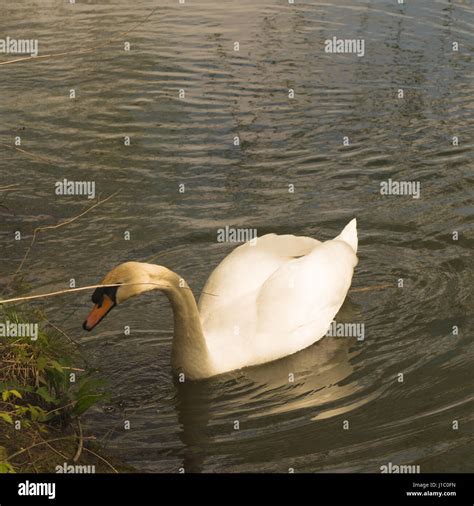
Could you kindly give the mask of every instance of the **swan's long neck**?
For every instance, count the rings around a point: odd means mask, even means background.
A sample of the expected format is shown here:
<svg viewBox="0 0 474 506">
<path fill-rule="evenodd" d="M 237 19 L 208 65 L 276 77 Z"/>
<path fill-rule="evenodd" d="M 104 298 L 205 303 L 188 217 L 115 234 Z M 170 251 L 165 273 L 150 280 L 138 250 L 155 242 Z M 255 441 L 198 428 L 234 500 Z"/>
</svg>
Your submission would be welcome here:
<svg viewBox="0 0 474 506">
<path fill-rule="evenodd" d="M 176 373 L 184 373 L 185 378 L 194 379 L 210 376 L 210 362 L 208 350 L 202 328 L 201 321 L 194 295 L 185 280 L 174 272 L 162 266 L 148 264 L 144 264 L 149 274 L 150 282 L 159 284 L 158 288 L 167 296 L 172 306 L 174 318 L 174 335 L 171 360 L 173 369 Z"/>
</svg>

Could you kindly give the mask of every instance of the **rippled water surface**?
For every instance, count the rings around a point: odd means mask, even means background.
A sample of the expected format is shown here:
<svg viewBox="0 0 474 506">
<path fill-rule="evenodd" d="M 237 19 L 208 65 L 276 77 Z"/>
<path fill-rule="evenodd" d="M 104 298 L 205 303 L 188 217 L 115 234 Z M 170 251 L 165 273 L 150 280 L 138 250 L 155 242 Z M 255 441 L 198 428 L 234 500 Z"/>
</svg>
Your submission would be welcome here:
<svg viewBox="0 0 474 506">
<path fill-rule="evenodd" d="M 79 286 L 94 283 L 116 264 L 129 259 L 161 263 L 181 274 L 198 295 L 211 271 L 234 246 L 216 242 L 216 229 L 228 226 L 257 228 L 260 236 L 271 231 L 331 239 L 354 215 L 358 218 L 360 247 L 353 287 L 357 289 L 389 284 L 390 288 L 351 292 L 336 320 L 365 324 L 365 339 L 329 336 L 307 349 L 279 361 L 192 384 L 176 385 L 171 376 L 172 313 L 165 298 L 154 292 L 118 308 L 93 333 L 85 335 L 80 326 L 90 307 L 90 293 L 42 301 L 49 317 L 79 341 L 88 360 L 108 382 L 112 397 L 87 418 L 87 431 L 105 439 L 124 460 L 144 471 L 289 471 L 378 471 L 383 464 L 419 464 L 422 472 L 473 471 L 472 452 L 472 268 L 474 88 L 474 7 L 471 1 L 419 0 L 400 5 L 395 1 L 239 1 L 114 1 L 70 3 L 50 0 L 1 2 L 0 37 L 38 38 L 40 55 L 103 46 L 87 53 L 0 66 L 0 185 L 19 184 L 21 189 L 0 194 L 2 282 L 6 283 L 21 261 L 36 226 L 54 224 L 79 213 L 91 202 L 83 197 L 57 197 L 53 190 L 57 180 L 92 180 L 103 199 L 119 189 L 122 193 L 65 227 L 40 233 L 22 270 L 29 292 L 66 288 L 73 277 Z M 365 39 L 365 56 L 324 53 L 324 41 L 331 37 Z M 388 179 L 421 183 L 421 198 L 380 195 L 380 182 Z M 9 148 L 18 135 L 24 152 Z M 22 241 L 11 240 L 17 229 L 25 235 Z M 131 335 L 123 336 L 124 325 L 131 326 Z"/>
</svg>

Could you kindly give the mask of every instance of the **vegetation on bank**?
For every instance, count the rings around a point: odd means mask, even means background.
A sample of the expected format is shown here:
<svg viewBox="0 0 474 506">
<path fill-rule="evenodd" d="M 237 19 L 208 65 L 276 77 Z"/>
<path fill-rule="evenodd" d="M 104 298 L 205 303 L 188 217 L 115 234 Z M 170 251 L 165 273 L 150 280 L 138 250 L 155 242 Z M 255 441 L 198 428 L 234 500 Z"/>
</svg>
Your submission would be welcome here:
<svg viewBox="0 0 474 506">
<path fill-rule="evenodd" d="M 0 333 L 0 473 L 27 472 L 58 472 L 77 469 L 92 469 L 83 466 L 94 466 L 95 472 L 116 472 L 131 469 L 106 457 L 93 437 L 89 437 L 83 433 L 81 417 L 93 405 L 104 398 L 103 385 L 86 366 L 74 342 L 63 332 L 49 322 L 41 311 L 34 311 L 28 314 L 0 307 L 0 322 L 7 322 L 17 329 L 19 324 L 39 323 L 37 335 L 18 337 L 5 332 Z"/>
</svg>

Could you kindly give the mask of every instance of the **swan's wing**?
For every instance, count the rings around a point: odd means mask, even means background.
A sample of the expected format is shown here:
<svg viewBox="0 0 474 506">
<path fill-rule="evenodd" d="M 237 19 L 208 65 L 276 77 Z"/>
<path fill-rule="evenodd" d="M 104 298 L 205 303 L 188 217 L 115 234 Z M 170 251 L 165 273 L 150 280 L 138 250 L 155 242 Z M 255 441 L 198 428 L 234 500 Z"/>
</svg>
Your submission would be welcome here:
<svg viewBox="0 0 474 506">
<path fill-rule="evenodd" d="M 230 324 L 237 312 L 241 314 L 240 305 L 244 299 L 252 299 L 251 294 L 256 294 L 266 280 L 282 265 L 292 259 L 306 255 L 312 251 L 320 242 L 312 238 L 289 235 L 268 234 L 257 239 L 255 243 L 248 242 L 238 247 L 222 261 L 212 273 L 206 283 L 199 301 L 199 310 L 204 327 L 224 330 Z"/>
<path fill-rule="evenodd" d="M 306 347 L 323 337 L 344 301 L 351 283 L 354 268 L 357 263 L 357 234 L 356 223 L 353 219 L 335 239 L 324 243 L 305 237 L 267 235 L 260 238 L 255 246 L 246 243 L 235 250 L 214 270 L 203 291 L 216 295 L 202 294 L 199 306 L 206 341 L 217 373 L 274 360 L 293 353 Z"/>
<path fill-rule="evenodd" d="M 264 248 L 258 253 L 242 252 L 245 263 L 243 271 L 239 262 L 227 264 L 234 268 L 227 271 L 227 265 L 220 271 L 222 263 L 212 275 L 205 290 L 215 289 L 223 296 L 212 297 L 212 303 L 200 302 L 204 334 L 216 368 L 223 371 L 266 362 L 291 354 L 308 346 L 322 337 L 327 331 L 331 322 L 341 306 L 350 287 L 353 271 L 357 261 L 354 251 L 347 243 L 339 239 L 317 244 L 305 255 L 283 256 L 283 251 L 288 255 L 289 250 L 280 250 L 279 254 L 272 254 Z M 260 270 L 252 269 L 258 263 Z"/>
<path fill-rule="evenodd" d="M 351 283 L 354 268 L 357 263 L 356 253 L 347 243 L 340 240 L 332 240 L 321 244 L 308 255 L 287 262 L 271 275 L 261 288 L 256 299 L 257 316 L 253 355 L 267 361 L 295 352 L 308 346 L 325 335 L 333 319 L 343 304 Z"/>
</svg>

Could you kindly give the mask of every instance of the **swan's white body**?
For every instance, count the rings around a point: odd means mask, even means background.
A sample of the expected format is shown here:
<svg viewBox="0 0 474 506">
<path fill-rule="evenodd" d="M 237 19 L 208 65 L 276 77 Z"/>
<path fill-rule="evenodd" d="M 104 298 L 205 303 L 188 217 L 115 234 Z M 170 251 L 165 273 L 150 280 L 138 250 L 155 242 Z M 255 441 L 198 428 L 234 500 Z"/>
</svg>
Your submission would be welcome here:
<svg viewBox="0 0 474 506">
<path fill-rule="evenodd" d="M 173 307 L 175 327 L 172 356 L 173 369 L 191 379 L 205 378 L 232 370 L 275 360 L 294 353 L 310 345 L 323 337 L 344 301 L 350 286 L 354 268 L 357 263 L 357 238 L 356 221 L 354 218 L 335 239 L 323 242 L 307 237 L 269 234 L 238 247 L 221 262 L 208 279 L 197 307 L 191 291 L 185 282 L 175 273 L 161 266 L 131 262 L 119 266 L 104 279 L 102 283 L 151 283 L 140 288 L 120 287 L 117 296 L 117 303 L 144 291 L 156 288 L 155 283 L 168 297 Z"/>
<path fill-rule="evenodd" d="M 215 373 L 227 371 L 274 360 L 289 355 L 310 345 L 323 337 L 344 301 L 352 280 L 353 270 L 356 264 L 357 235 L 355 219 L 345 231 L 349 242 L 337 238 L 323 243 L 311 238 L 269 234 L 258 239 L 254 245 L 250 242 L 241 245 L 223 260 L 210 276 L 204 288 L 198 306 L 204 334 L 211 358 Z"/>
</svg>

